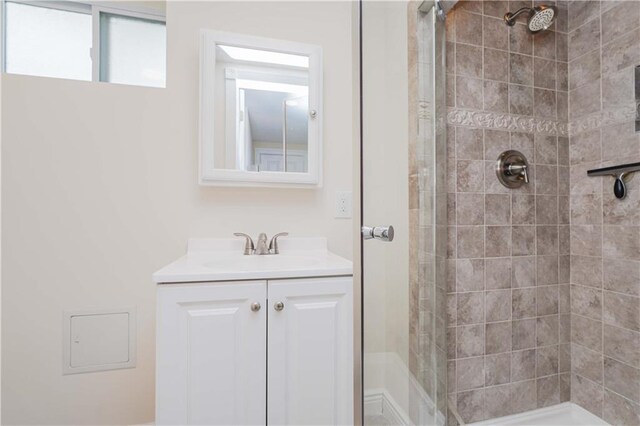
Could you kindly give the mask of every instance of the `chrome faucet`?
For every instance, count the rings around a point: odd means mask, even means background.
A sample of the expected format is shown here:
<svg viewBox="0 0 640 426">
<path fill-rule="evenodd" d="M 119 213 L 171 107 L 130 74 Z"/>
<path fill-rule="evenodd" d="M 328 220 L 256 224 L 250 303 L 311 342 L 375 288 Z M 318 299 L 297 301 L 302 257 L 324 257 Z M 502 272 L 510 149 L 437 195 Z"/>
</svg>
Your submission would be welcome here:
<svg viewBox="0 0 640 426">
<path fill-rule="evenodd" d="M 267 236 L 265 233 L 261 233 L 258 237 L 257 244 L 255 244 L 249 235 L 242 233 L 234 233 L 234 236 L 243 237 L 245 238 L 244 255 L 249 255 L 253 254 L 260 255 L 279 254 L 278 237 L 283 236 L 288 236 L 287 232 L 275 234 L 267 245 Z"/>
<path fill-rule="evenodd" d="M 234 233 L 234 236 L 243 237 L 245 238 L 244 255 L 252 255 L 255 250 L 254 242 L 253 241 L 249 235 L 242 233 Z"/>
<path fill-rule="evenodd" d="M 260 233 L 258 237 L 258 241 L 256 245 L 255 252 L 253 252 L 257 255 L 264 255 L 269 254 L 269 249 L 267 245 L 267 235 L 264 233 Z"/>
<path fill-rule="evenodd" d="M 273 254 L 279 254 L 278 241 L 278 237 L 283 236 L 288 236 L 288 232 L 282 232 L 273 236 L 269 244 L 269 251 Z"/>
</svg>

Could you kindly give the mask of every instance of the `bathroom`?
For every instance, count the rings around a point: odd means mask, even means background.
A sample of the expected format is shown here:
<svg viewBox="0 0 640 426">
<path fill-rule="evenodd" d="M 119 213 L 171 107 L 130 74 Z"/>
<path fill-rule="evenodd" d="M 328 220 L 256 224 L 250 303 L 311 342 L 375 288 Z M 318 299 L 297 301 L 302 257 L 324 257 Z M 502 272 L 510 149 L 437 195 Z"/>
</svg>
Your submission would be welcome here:
<svg viewBox="0 0 640 426">
<path fill-rule="evenodd" d="M 5 424 L 101 424 L 640 425 L 640 189 L 633 173 L 640 169 L 640 1 L 490 1 L 486 0 L 366 1 L 49 1 L 3 0 L 0 8 L 1 36 L 1 354 L 0 423 Z M 276 106 L 259 92 L 292 94 Z"/>
</svg>

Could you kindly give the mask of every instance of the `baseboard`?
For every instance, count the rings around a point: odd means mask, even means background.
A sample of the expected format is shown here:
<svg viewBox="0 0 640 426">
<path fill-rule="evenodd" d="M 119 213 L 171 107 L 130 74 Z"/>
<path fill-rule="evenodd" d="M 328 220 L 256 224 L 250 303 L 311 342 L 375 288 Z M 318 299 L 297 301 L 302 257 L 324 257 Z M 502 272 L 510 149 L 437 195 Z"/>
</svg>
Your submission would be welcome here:
<svg viewBox="0 0 640 426">
<path fill-rule="evenodd" d="M 390 424 L 396 425 L 409 426 L 413 424 L 408 417 L 398 406 L 391 396 L 384 390 L 377 390 L 367 394 L 364 398 L 364 412 L 365 416 L 383 415 Z"/>
</svg>

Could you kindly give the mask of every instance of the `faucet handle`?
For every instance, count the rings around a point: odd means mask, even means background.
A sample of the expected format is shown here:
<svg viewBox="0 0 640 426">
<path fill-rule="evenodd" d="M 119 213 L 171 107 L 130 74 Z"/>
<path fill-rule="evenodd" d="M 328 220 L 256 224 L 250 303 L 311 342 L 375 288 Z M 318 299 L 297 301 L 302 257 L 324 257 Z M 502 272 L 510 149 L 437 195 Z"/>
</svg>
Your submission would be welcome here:
<svg viewBox="0 0 640 426">
<path fill-rule="evenodd" d="M 255 250 L 254 242 L 250 236 L 244 233 L 234 233 L 234 236 L 243 237 L 245 238 L 244 256 L 245 255 L 251 255 Z"/>
<path fill-rule="evenodd" d="M 283 236 L 289 236 L 288 232 L 282 232 L 273 236 L 270 242 L 269 247 L 269 251 L 271 251 L 273 255 L 274 254 L 279 254 L 278 242 L 277 241 L 278 237 Z"/>
</svg>

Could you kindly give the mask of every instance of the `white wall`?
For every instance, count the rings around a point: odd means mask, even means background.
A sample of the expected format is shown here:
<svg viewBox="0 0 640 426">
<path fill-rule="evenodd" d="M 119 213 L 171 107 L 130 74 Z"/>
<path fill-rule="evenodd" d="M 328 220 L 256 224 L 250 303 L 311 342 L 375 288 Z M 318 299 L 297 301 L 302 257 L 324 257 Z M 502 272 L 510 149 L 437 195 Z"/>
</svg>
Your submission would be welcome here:
<svg viewBox="0 0 640 426">
<path fill-rule="evenodd" d="M 2 310 L 2 424 L 128 424 L 154 421 L 154 344 L 155 290 L 150 273 L 184 253 L 187 237 L 228 237 L 236 230 L 250 233 L 288 231 L 294 236 L 328 235 L 331 250 L 350 259 L 353 248 L 352 221 L 333 219 L 335 190 L 352 190 L 353 164 L 352 4 L 346 2 L 300 3 L 246 2 L 172 2 L 167 5 L 168 31 L 168 59 L 167 86 L 164 90 L 8 75 L 2 76 L 2 261 L 3 301 Z M 316 190 L 285 190 L 213 188 L 197 186 L 198 31 L 202 27 L 292 40 L 321 45 L 324 50 L 324 134 L 325 154 L 324 188 Z M 138 308 L 138 365 L 135 369 L 66 376 L 61 375 L 61 319 L 63 310 L 131 306 Z"/>
</svg>

